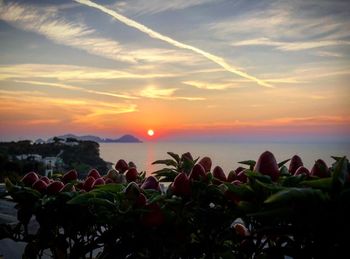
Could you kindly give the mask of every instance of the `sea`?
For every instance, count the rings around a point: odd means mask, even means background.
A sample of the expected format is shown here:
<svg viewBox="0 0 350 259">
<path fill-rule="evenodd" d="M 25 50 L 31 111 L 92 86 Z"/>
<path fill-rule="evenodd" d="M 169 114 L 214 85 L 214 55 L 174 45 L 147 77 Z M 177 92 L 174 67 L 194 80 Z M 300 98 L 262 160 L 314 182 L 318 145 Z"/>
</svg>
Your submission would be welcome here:
<svg viewBox="0 0 350 259">
<path fill-rule="evenodd" d="M 146 171 L 147 175 L 151 175 L 155 171 L 165 167 L 160 165 L 151 165 L 156 160 L 171 158 L 167 153 L 168 151 L 180 154 L 190 151 L 194 158 L 208 156 L 212 159 L 213 167 L 217 165 L 221 166 L 224 170 L 226 174 L 240 166 L 238 162 L 246 160 L 257 160 L 260 154 L 267 150 L 272 152 L 275 156 L 278 162 L 280 162 L 290 158 L 294 155 L 298 155 L 302 158 L 304 165 L 310 170 L 317 159 L 322 159 L 330 166 L 335 160 L 330 156 L 345 156 L 350 157 L 350 143 L 295 143 L 271 142 L 267 143 L 259 142 L 256 143 L 252 142 L 182 142 L 144 142 L 142 143 L 100 143 L 100 155 L 102 159 L 115 164 L 119 159 L 125 159 L 127 162 L 132 161 L 136 164 L 138 171 Z"/>
</svg>

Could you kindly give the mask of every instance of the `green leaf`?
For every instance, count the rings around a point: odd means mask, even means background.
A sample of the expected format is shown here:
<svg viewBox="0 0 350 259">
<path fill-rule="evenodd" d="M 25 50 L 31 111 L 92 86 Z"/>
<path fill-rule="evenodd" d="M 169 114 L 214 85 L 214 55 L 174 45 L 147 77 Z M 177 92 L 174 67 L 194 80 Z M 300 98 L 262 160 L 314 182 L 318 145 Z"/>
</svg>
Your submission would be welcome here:
<svg viewBox="0 0 350 259">
<path fill-rule="evenodd" d="M 16 188 L 16 191 L 12 192 L 11 195 L 14 200 L 15 201 L 19 203 L 26 204 L 31 203 L 37 200 L 41 197 L 41 194 L 37 191 L 31 188 L 27 187 L 22 187 L 24 188 Z"/>
<path fill-rule="evenodd" d="M 282 186 L 289 187 L 295 187 L 299 186 L 301 182 L 305 179 L 306 176 L 305 175 L 301 175 L 293 176 L 290 175 L 290 176 L 285 177 L 281 183 Z"/>
<path fill-rule="evenodd" d="M 88 204 L 90 199 L 94 198 L 96 196 L 92 193 L 88 192 L 87 193 L 83 193 L 75 197 L 69 201 L 68 200 L 67 204 L 76 205 L 84 205 Z"/>
<path fill-rule="evenodd" d="M 181 160 L 179 155 L 172 152 L 167 152 L 167 154 L 173 158 L 178 164 L 180 161 Z"/>
<path fill-rule="evenodd" d="M 347 161 L 346 157 L 342 157 L 341 159 L 336 162 L 335 167 L 332 178 L 332 186 L 334 190 L 339 189 L 343 187 L 347 179 L 348 175 L 348 159 Z"/>
<path fill-rule="evenodd" d="M 238 163 L 246 165 L 249 165 L 250 166 L 250 170 L 254 170 L 253 169 L 256 163 L 256 161 L 252 160 L 244 160 L 246 161 L 242 161 L 238 162 Z"/>
<path fill-rule="evenodd" d="M 250 171 L 245 171 L 245 174 L 250 178 L 248 179 L 254 180 L 258 180 L 265 183 L 271 183 L 271 184 L 273 183 L 270 176 L 266 175 L 264 175 L 258 172 L 252 171 L 248 170 Z"/>
<path fill-rule="evenodd" d="M 325 195 L 322 191 L 317 189 L 303 188 L 289 188 L 280 191 L 274 194 L 273 194 L 265 200 L 266 205 L 267 204 L 278 203 L 288 203 L 292 201 L 297 202 L 307 202 L 311 200 L 325 200 Z"/>
<path fill-rule="evenodd" d="M 96 198 L 94 197 L 90 199 L 89 200 L 89 205 L 96 206 L 100 206 L 105 207 L 112 210 L 115 209 L 116 209 L 116 205 L 110 201 L 105 199 L 100 198 Z"/>
<path fill-rule="evenodd" d="M 269 183 L 263 182 L 259 180 L 256 180 L 255 184 L 256 184 L 261 187 L 262 187 L 263 190 L 266 190 L 272 192 L 277 192 L 282 190 L 286 188 L 285 187 L 278 185 L 277 185 L 273 183 Z"/>
<path fill-rule="evenodd" d="M 330 177 L 326 178 L 324 178 L 313 180 L 302 181 L 300 184 L 304 186 L 311 187 L 317 189 L 326 190 L 330 190 L 332 185 L 332 178 Z"/>
<path fill-rule="evenodd" d="M 167 168 L 165 168 L 152 173 L 159 179 L 159 181 L 163 182 L 168 181 L 170 182 L 174 180 L 178 173 L 175 170 Z"/>
<path fill-rule="evenodd" d="M 278 168 L 280 168 L 281 167 L 289 161 L 292 159 L 287 159 L 279 163 L 278 164 Z"/>
<path fill-rule="evenodd" d="M 177 163 L 177 162 L 171 159 L 165 159 L 163 160 L 157 160 L 152 163 L 153 165 L 156 164 L 163 164 L 169 166 L 174 166 L 176 168 L 178 164 Z"/>
<path fill-rule="evenodd" d="M 332 156 L 330 157 L 332 158 L 337 162 L 344 157 Z"/>
<path fill-rule="evenodd" d="M 246 199 L 254 196 L 254 192 L 253 191 L 248 185 L 244 184 L 239 185 L 235 185 L 231 183 L 227 183 L 223 184 L 227 187 L 227 190 L 237 195 L 239 198 Z"/>
<path fill-rule="evenodd" d="M 96 188 L 95 190 L 105 191 L 106 192 L 119 193 L 123 191 L 125 187 L 125 185 L 124 184 L 120 184 L 112 183 L 113 184 L 109 184 L 96 186 Z"/>
<path fill-rule="evenodd" d="M 280 169 L 280 175 L 283 176 L 290 176 L 290 173 L 287 167 L 283 165 Z"/>
<path fill-rule="evenodd" d="M 263 210 L 253 213 L 248 214 L 247 216 L 252 217 L 264 217 L 281 218 L 285 218 L 291 215 L 294 211 L 294 208 L 284 207 L 283 208 L 279 208 L 273 209 Z"/>
</svg>

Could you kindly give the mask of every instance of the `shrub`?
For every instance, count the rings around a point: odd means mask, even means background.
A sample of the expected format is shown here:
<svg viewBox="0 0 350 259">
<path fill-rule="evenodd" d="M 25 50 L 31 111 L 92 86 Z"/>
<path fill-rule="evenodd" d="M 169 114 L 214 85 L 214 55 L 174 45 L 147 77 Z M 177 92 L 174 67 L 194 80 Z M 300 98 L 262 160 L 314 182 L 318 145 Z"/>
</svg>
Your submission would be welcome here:
<svg viewBox="0 0 350 259">
<path fill-rule="evenodd" d="M 27 242 L 24 257 L 29 258 L 36 258 L 46 249 L 50 250 L 54 258 L 84 258 L 94 252 L 96 258 L 263 258 L 281 258 L 285 256 L 308 258 L 327 257 L 339 257 L 346 249 L 350 227 L 350 199 L 349 162 L 345 157 L 334 157 L 335 161 L 331 168 L 322 168 L 331 174 L 323 178 L 302 173 L 293 176 L 285 165 L 289 160 L 277 163 L 272 153 L 263 153 L 257 163 L 252 160 L 240 162 L 249 167 L 239 169 L 247 177 L 232 174 L 229 182 L 220 172 L 220 178 L 215 178 L 210 171 L 198 174 L 197 159 L 193 159 L 191 154 L 187 153 L 182 156 L 169 152 L 169 159 L 155 161 L 154 164 L 162 164 L 166 167 L 153 173 L 154 176 L 146 177 L 145 172 L 139 172 L 135 178 L 125 177 L 124 170 L 110 172 L 106 175 L 96 179 L 100 184 L 84 188 L 86 180 L 73 179 L 65 185 L 59 183 L 63 176 L 57 175 L 51 181 L 55 183 L 55 190 L 45 191 L 45 186 L 38 191 L 20 181 L 16 182 L 6 181 L 7 192 L 17 204 L 19 222 L 16 226 L 2 225 L 0 229 L 0 238 L 10 238 L 14 240 Z M 39 226 L 35 234 L 28 233 L 28 225 L 33 215 Z M 161 182 L 165 182 L 166 188 L 158 188 Z"/>
</svg>

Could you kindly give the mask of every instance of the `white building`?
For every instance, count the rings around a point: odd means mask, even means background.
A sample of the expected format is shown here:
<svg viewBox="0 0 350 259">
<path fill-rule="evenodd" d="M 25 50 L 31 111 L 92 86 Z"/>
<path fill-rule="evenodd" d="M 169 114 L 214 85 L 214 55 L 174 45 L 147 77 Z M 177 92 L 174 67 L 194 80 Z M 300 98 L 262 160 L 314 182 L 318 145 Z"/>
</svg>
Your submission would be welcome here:
<svg viewBox="0 0 350 259">
<path fill-rule="evenodd" d="M 42 156 L 37 154 L 21 154 L 23 155 L 19 155 L 15 157 L 19 160 L 30 160 L 39 161 L 39 163 L 42 159 Z"/>
</svg>

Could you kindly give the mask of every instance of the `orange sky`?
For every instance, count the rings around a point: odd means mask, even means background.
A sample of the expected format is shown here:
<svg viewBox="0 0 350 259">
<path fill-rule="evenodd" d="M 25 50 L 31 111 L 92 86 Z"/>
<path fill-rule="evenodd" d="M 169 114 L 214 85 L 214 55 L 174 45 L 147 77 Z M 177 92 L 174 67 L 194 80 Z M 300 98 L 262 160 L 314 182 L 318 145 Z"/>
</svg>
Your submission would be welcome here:
<svg viewBox="0 0 350 259">
<path fill-rule="evenodd" d="M 157 0 L 147 1 L 131 0 L 105 4 L 99 0 L 96 5 L 84 0 L 79 1 L 66 1 L 56 4 L 8 1 L 0 1 L 0 120 L 1 140 L 46 137 L 68 133 L 81 134 L 93 134 L 103 137 L 117 137 L 123 134 L 130 133 L 147 140 L 147 129 L 152 128 L 156 133 L 153 139 L 188 139 L 195 136 L 235 137 L 239 136 L 284 137 L 302 136 L 306 138 L 319 137 L 335 137 L 349 140 L 350 134 L 350 60 L 350 20 L 345 14 L 349 7 L 336 0 L 331 7 L 324 2 L 318 3 L 317 7 L 298 1 L 283 3 L 278 1 L 264 2 L 238 3 L 235 7 L 231 1 L 195 0 L 169 2 Z"/>
</svg>

